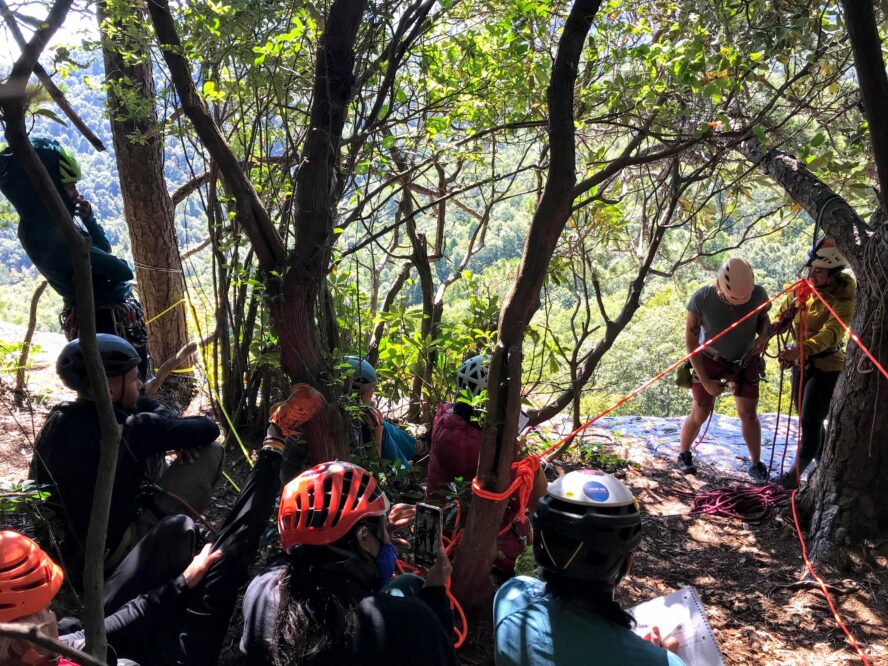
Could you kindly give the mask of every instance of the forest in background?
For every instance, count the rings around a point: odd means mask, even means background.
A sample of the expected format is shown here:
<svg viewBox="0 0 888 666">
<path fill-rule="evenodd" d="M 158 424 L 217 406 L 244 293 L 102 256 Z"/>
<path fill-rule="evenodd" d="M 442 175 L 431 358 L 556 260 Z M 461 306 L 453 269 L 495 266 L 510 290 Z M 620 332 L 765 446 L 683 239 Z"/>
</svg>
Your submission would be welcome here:
<svg viewBox="0 0 888 666">
<path fill-rule="evenodd" d="M 683 331 L 686 301 L 696 288 L 713 280 L 719 264 L 730 255 L 748 258 L 760 283 L 772 295 L 797 278 L 813 236 L 812 219 L 789 200 L 762 183 L 720 194 L 703 228 L 708 232 L 696 250 L 706 254 L 663 275 L 653 275 L 647 280 L 637 314 L 595 372 L 582 400 L 581 414 L 587 416 L 600 411 L 684 354 Z M 471 350 L 489 351 L 499 305 L 517 266 L 536 198 L 531 176 L 516 178 L 515 195 L 492 206 L 483 239 L 462 266 L 472 228 L 469 215 L 459 207 L 451 213 L 441 259 L 433 265 L 437 281 L 456 280 L 443 305 L 448 334 L 440 343 L 456 351 L 438 374 L 442 385 L 430 388 L 448 400 L 455 389 L 446 374 Z M 110 131 L 102 61 L 99 52 L 72 50 L 61 77 L 66 97 L 109 149 L 98 153 L 77 130 L 58 116 L 34 115 L 31 135 L 54 137 L 77 152 L 85 174 L 79 189 L 92 203 L 116 250 L 133 262 Z M 345 332 L 357 324 L 366 338 L 380 320 L 389 323 L 397 334 L 384 339 L 380 352 L 381 394 L 401 405 L 410 383 L 409 367 L 423 347 L 416 339 L 422 312 L 422 294 L 415 278 L 410 278 L 387 312 L 373 312 L 370 284 L 383 294 L 397 277 L 398 267 L 390 261 L 373 277 L 386 249 L 369 245 L 340 264 L 332 287 L 345 308 L 341 320 Z M 552 267 L 543 296 L 543 306 L 529 329 L 533 365 L 526 369 L 528 406 L 540 407 L 566 383 L 565 354 L 574 351 L 571 323 L 582 282 L 576 276 L 577 252 L 583 233 L 576 225 Z M 639 223 L 624 206 L 600 211 L 608 232 L 584 250 L 589 267 L 595 265 L 607 309 L 619 309 L 632 263 L 629 250 L 637 240 Z M 17 217 L 6 200 L 0 201 L 0 264 L 5 268 L 0 283 L 0 319 L 18 325 L 27 324 L 29 295 L 41 281 L 16 238 Z M 677 417 L 690 407 L 689 395 L 666 379 L 616 413 Z M 212 311 L 212 267 L 206 250 L 193 256 L 183 265 L 190 299 L 200 320 L 208 326 Z M 164 174 L 172 192 L 206 165 L 199 152 L 187 158 L 182 140 L 172 135 L 166 140 Z M 208 222 L 198 202 L 192 199 L 179 206 L 175 226 L 181 252 L 198 245 L 208 237 Z M 50 290 L 42 296 L 38 312 L 38 330 L 59 332 L 60 299 Z M 770 369 L 768 389 L 763 395 L 762 411 L 777 410 L 778 375 L 775 362 Z M 664 243 L 663 256 L 685 261 L 687 234 Z M 520 147 L 506 145 L 498 149 L 502 169 L 511 170 L 521 161 Z M 467 207 L 484 208 L 484 194 L 471 190 L 461 197 Z M 360 233 L 345 234 L 341 245 L 347 249 L 360 239 Z M 591 311 L 587 329 L 602 325 L 600 313 Z M 732 401 L 719 401 L 719 412 L 732 414 Z M 394 219 L 398 210 L 392 205 L 381 215 Z M 274 354 L 265 350 L 266 362 L 274 364 Z M 360 343 L 346 352 L 364 353 Z M 813 142 L 821 146 L 822 134 Z"/>
<path fill-rule="evenodd" d="M 729 253 L 748 257 L 771 294 L 793 280 L 817 228 L 835 239 L 860 283 L 853 327 L 883 361 L 888 275 L 885 198 L 888 187 L 888 132 L 879 109 L 888 107 L 888 90 L 879 32 L 886 29 L 884 11 L 849 1 L 840 6 L 804 0 L 695 3 L 537 0 L 466 2 L 336 0 L 332 4 L 150 1 L 146 9 L 124 0 L 100 3 L 103 28 L 100 56 L 106 66 L 105 88 L 130 244 L 149 321 L 152 353 L 162 360 L 191 340 L 201 348 L 202 369 L 171 384 L 184 403 L 198 385 L 229 436 L 242 445 L 263 429 L 269 407 L 294 382 L 307 382 L 325 394 L 326 404 L 304 427 L 312 461 L 348 457 L 349 412 L 338 370 L 346 353 L 366 355 L 381 371 L 380 393 L 402 407 L 407 422 L 428 424 L 438 401 L 453 396 L 455 368 L 469 355 L 491 352 L 489 392 L 482 402 L 483 439 L 476 479 L 489 492 L 508 488 L 521 401 L 534 424 L 569 413 L 575 425 L 681 355 L 685 301 Z M 871 536 L 888 528 L 885 436 L 888 414 L 877 407 L 883 380 L 854 347 L 831 404 L 829 441 L 800 505 L 817 564 L 846 565 Z M 484 596 L 502 504 L 480 494 L 472 502 L 453 578 L 455 594 L 471 605 Z M 624 411 L 681 414 L 689 399 L 665 380 Z M 27 146 L 17 97 L 3 100 L 7 136 Z M 169 153 L 189 157 L 182 182 L 169 174 Z M 72 51 L 56 50 L 52 70 L 72 72 Z M 34 69 L 26 54 L 8 91 L 23 83 Z M 106 437 L 103 462 L 116 456 L 113 438 Z M 110 499 L 110 485 L 100 483 L 96 503 Z M 774 406 L 774 371 L 764 410 Z"/>
</svg>

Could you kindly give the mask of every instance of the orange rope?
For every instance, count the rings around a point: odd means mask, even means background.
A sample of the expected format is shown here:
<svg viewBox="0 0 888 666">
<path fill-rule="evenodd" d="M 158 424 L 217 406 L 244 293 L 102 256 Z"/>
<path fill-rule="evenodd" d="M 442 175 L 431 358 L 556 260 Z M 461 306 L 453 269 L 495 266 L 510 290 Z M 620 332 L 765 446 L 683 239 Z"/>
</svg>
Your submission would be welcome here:
<svg viewBox="0 0 888 666">
<path fill-rule="evenodd" d="M 454 642 L 454 649 L 460 648 L 467 638 L 468 626 L 466 615 L 460 604 L 452 593 L 450 588 L 451 584 L 449 577 L 444 588 L 452 611 L 456 613 L 459 617 L 462 628 L 461 630 L 455 623 L 453 629 L 457 639 Z M 423 571 L 421 568 L 399 559 L 396 559 L 396 565 L 400 574 L 409 573 L 419 574 Z"/>
<path fill-rule="evenodd" d="M 860 340 L 859 336 L 851 330 L 850 326 L 840 318 L 820 293 L 808 279 L 806 284 L 817 298 L 821 301 L 835 319 L 845 330 L 848 334 L 850 339 L 854 342 L 876 367 L 887 380 L 888 378 L 888 372 L 879 362 L 868 349 Z"/>
<path fill-rule="evenodd" d="M 509 499 L 516 491 L 519 503 L 518 510 L 518 518 L 521 523 L 526 521 L 525 515 L 532 491 L 536 475 L 540 465 L 540 456 L 532 454 L 512 464 L 514 479 L 507 489 L 501 492 L 488 491 L 482 487 L 477 477 L 473 480 L 472 487 L 474 493 L 479 497 L 492 501 L 501 501 Z M 507 525 L 499 532 L 500 536 L 507 532 L 512 525 Z"/>
<path fill-rule="evenodd" d="M 803 559 L 807 570 L 819 585 L 836 623 L 844 633 L 865 665 L 869 666 L 870 662 L 854 636 L 846 626 L 837 610 L 826 585 L 822 578 L 818 575 L 809 559 L 806 545 L 797 512 L 796 499 L 798 492 L 798 487 L 791 492 L 791 505 L 794 524 L 797 536 L 801 547 Z M 800 410 L 802 402 L 804 389 L 804 377 L 805 355 L 804 341 L 807 337 L 807 310 L 805 304 L 812 291 L 823 302 L 833 315 L 845 328 L 852 335 L 850 329 L 835 313 L 819 293 L 811 282 L 808 280 L 796 290 L 796 297 L 799 304 L 799 339 L 798 343 L 799 355 L 798 405 Z M 797 447 L 796 464 L 797 486 L 801 483 L 800 476 L 801 472 L 798 461 L 801 450 L 801 421 L 797 430 Z M 854 340 L 877 366 L 883 374 L 888 375 L 859 340 Z M 801 420 L 801 411 L 798 418 Z"/>
</svg>

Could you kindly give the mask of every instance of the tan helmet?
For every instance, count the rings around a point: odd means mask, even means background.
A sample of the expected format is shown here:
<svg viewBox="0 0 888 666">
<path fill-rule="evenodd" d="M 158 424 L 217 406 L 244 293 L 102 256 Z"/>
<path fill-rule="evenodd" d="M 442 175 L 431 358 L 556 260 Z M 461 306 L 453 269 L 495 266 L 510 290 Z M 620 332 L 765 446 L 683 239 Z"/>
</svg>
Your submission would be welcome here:
<svg viewBox="0 0 888 666">
<path fill-rule="evenodd" d="M 724 262 L 719 270 L 717 281 L 718 288 L 725 300 L 732 305 L 742 305 L 750 301 L 755 284 L 753 269 L 746 260 L 739 258 L 731 258 Z"/>
</svg>

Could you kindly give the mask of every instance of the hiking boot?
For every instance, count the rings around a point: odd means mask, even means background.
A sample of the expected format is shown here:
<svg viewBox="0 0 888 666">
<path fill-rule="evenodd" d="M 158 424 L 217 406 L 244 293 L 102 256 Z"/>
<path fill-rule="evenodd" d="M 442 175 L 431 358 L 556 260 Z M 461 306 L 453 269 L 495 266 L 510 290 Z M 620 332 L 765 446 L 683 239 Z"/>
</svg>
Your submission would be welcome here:
<svg viewBox="0 0 888 666">
<path fill-rule="evenodd" d="M 766 484 L 769 480 L 769 475 L 768 468 L 761 462 L 750 466 L 748 472 L 753 481 L 757 484 Z"/>
<path fill-rule="evenodd" d="M 693 461 L 691 450 L 684 452 L 680 452 L 678 456 L 678 466 L 681 472 L 688 474 L 696 474 L 697 469 Z"/>
<path fill-rule="evenodd" d="M 778 482 L 785 490 L 794 490 L 799 488 L 799 483 L 796 471 L 794 468 L 789 470 L 780 476 Z"/>
<path fill-rule="evenodd" d="M 292 385 L 291 394 L 287 399 L 272 406 L 270 413 L 269 420 L 276 425 L 286 437 L 296 437 L 298 433 L 298 428 L 313 417 L 325 403 L 323 396 L 315 389 L 309 385 L 300 383 Z"/>
</svg>

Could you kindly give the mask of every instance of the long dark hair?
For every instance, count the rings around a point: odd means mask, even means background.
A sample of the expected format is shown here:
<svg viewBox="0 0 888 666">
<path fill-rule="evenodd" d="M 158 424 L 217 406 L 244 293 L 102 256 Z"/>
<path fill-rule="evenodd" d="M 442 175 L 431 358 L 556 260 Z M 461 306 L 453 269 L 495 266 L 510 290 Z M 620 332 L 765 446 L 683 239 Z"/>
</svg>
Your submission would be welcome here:
<svg viewBox="0 0 888 666">
<path fill-rule="evenodd" d="M 625 629 L 632 629 L 635 624 L 635 620 L 629 613 L 625 612 L 613 598 L 614 587 L 604 581 L 591 581 L 561 576 L 543 569 L 542 576 L 546 584 L 546 591 L 556 597 L 580 606 L 605 620 Z"/>
<path fill-rule="evenodd" d="M 471 405 L 465 402 L 457 401 L 453 404 L 452 411 L 459 416 L 469 425 L 478 429 L 480 429 L 480 425 L 477 418 L 476 419 L 475 411 Z"/>
<path fill-rule="evenodd" d="M 378 523 L 378 517 L 368 521 L 360 521 L 348 535 L 331 546 L 298 546 L 289 556 L 288 565 L 279 580 L 280 602 L 274 629 L 274 643 L 270 647 L 274 666 L 318 666 L 322 664 L 350 663 L 353 643 L 358 630 L 357 606 L 362 599 L 374 593 L 377 577 L 375 561 L 357 550 L 356 533 L 363 526 Z"/>
</svg>

